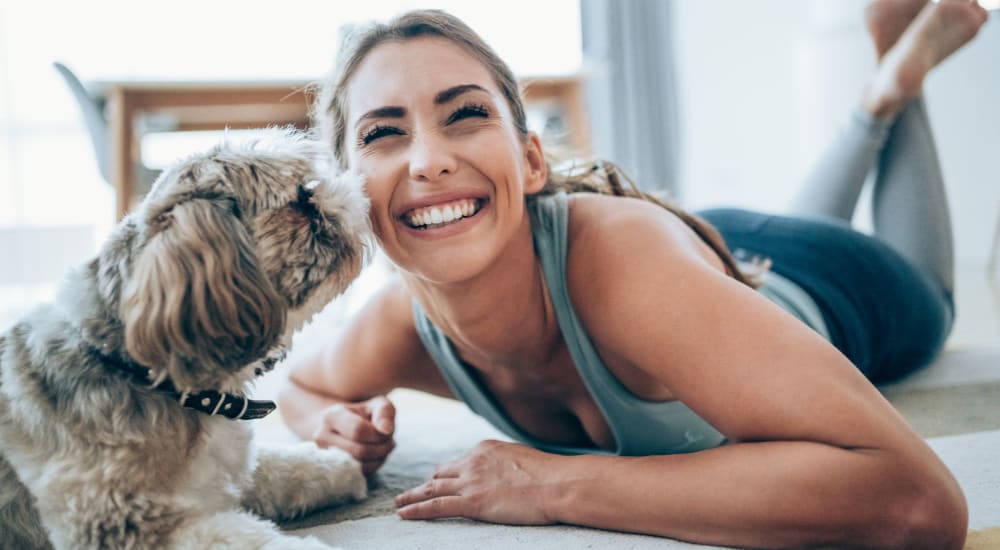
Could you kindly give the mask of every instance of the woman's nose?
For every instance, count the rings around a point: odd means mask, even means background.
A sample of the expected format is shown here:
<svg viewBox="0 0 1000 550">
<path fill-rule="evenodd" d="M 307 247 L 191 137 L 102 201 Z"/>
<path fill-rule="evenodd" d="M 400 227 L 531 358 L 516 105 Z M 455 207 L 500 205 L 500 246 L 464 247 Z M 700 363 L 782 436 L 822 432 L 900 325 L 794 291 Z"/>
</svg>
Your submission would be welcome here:
<svg viewBox="0 0 1000 550">
<path fill-rule="evenodd" d="M 446 175 L 454 174 L 456 167 L 456 160 L 447 142 L 443 137 L 431 132 L 426 132 L 418 135 L 411 143 L 411 147 L 409 163 L 411 178 L 426 181 L 436 181 Z"/>
</svg>

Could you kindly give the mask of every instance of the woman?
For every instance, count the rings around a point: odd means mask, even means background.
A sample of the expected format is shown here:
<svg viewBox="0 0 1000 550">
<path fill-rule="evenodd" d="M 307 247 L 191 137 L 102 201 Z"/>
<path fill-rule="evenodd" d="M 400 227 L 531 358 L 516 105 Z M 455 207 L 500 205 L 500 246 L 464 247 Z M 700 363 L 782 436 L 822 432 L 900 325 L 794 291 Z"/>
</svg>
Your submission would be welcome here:
<svg viewBox="0 0 1000 550">
<path fill-rule="evenodd" d="M 872 3 L 868 19 L 882 63 L 863 105 L 811 184 L 807 213 L 848 217 L 867 168 L 879 157 L 878 240 L 864 237 L 829 219 L 779 218 L 732 210 L 706 213 L 732 245 L 774 262 L 758 292 L 706 223 L 639 198 L 577 191 L 600 190 L 625 194 L 612 167 L 566 177 L 551 174 L 538 136 L 528 132 L 515 82 L 507 66 L 463 23 L 441 12 L 413 12 L 358 36 L 322 94 L 315 113 L 342 165 L 365 175 L 374 233 L 399 272 L 334 342 L 292 366 L 291 383 L 279 403 L 289 424 L 300 436 L 348 451 L 373 473 L 393 449 L 394 408 L 383 395 L 397 386 L 461 399 L 520 443 L 484 442 L 464 457 L 439 467 L 430 481 L 397 497 L 400 515 L 408 520 L 461 516 L 512 524 L 566 523 L 659 535 L 703 543 L 756 547 L 827 546 L 961 548 L 968 517 L 963 494 L 946 468 L 867 380 L 895 376 L 930 360 L 943 343 L 951 324 L 950 230 L 919 90 L 926 72 L 974 36 L 986 15 L 968 0 L 944 0 L 939 4 L 885 0 Z M 940 250 L 908 246 L 913 227 Z"/>
</svg>

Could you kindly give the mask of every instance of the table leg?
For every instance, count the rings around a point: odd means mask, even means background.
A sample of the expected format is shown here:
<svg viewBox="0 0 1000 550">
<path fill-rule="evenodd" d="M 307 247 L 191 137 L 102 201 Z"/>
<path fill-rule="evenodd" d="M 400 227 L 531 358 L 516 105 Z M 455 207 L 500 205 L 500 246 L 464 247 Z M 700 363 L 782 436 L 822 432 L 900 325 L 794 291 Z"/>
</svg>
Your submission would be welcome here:
<svg viewBox="0 0 1000 550">
<path fill-rule="evenodd" d="M 116 219 L 120 220 L 126 215 L 130 205 L 132 192 L 134 188 L 134 175 L 135 171 L 133 142 L 134 136 L 134 129 L 133 122 L 134 108 L 130 103 L 128 95 L 122 89 L 114 89 L 109 97 L 112 111 L 110 117 L 111 125 L 109 153 L 111 157 L 113 180 L 112 184 L 115 190 L 116 208 Z"/>
</svg>

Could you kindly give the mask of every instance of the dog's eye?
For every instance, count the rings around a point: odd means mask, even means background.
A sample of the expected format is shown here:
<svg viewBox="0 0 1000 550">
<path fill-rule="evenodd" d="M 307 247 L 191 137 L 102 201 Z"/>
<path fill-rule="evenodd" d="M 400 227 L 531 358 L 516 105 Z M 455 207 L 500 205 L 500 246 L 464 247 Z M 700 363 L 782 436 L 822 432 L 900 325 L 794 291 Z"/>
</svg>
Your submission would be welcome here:
<svg viewBox="0 0 1000 550">
<path fill-rule="evenodd" d="M 318 209 L 312 200 L 313 192 L 304 185 L 299 184 L 297 188 L 297 193 L 296 200 L 291 203 L 292 206 L 309 217 L 317 217 L 319 213 Z"/>
</svg>

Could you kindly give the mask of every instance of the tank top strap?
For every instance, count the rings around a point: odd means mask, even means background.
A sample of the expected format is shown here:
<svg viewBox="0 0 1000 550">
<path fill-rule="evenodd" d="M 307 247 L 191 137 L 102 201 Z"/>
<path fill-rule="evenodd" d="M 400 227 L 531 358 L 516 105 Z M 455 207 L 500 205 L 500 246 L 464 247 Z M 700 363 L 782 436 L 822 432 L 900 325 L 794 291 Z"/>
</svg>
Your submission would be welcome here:
<svg viewBox="0 0 1000 550">
<path fill-rule="evenodd" d="M 544 272 L 549 293 L 566 345 L 586 387 L 601 411 L 616 441 L 618 455 L 688 452 L 718 446 L 725 437 L 692 411 L 681 401 L 659 402 L 645 401 L 632 394 L 608 369 L 599 355 L 573 308 L 567 284 L 567 270 L 569 199 L 565 192 L 546 197 L 539 197 L 529 202 L 535 249 Z"/>
</svg>

